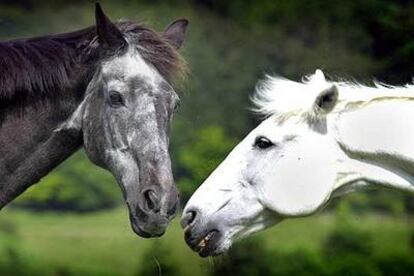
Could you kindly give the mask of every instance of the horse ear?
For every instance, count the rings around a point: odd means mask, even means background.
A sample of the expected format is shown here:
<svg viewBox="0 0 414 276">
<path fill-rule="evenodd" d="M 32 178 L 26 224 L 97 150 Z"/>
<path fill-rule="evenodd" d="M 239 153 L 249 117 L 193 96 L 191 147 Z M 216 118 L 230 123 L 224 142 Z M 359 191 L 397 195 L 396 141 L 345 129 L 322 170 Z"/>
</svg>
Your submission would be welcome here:
<svg viewBox="0 0 414 276">
<path fill-rule="evenodd" d="M 123 36 L 121 32 L 116 26 L 116 25 L 112 23 L 104 13 L 99 3 L 96 3 L 95 14 L 97 32 L 99 44 L 105 49 L 111 50 L 115 50 L 121 48 L 126 45 L 126 41 Z"/>
<path fill-rule="evenodd" d="M 186 32 L 189 22 L 187 19 L 178 19 L 169 24 L 165 29 L 163 33 L 163 37 L 167 39 L 176 49 L 179 49 L 182 45 L 185 39 L 185 36 Z"/>
<path fill-rule="evenodd" d="M 312 77 L 311 82 L 316 83 L 325 83 L 326 81 L 325 75 L 324 74 L 322 70 L 318 69 L 317 69 Z"/>
<path fill-rule="evenodd" d="M 331 87 L 324 90 L 316 97 L 314 104 L 314 106 L 317 111 L 317 112 L 321 112 L 324 114 L 326 114 L 333 110 L 338 100 L 338 90 L 337 86 L 333 85 Z"/>
</svg>

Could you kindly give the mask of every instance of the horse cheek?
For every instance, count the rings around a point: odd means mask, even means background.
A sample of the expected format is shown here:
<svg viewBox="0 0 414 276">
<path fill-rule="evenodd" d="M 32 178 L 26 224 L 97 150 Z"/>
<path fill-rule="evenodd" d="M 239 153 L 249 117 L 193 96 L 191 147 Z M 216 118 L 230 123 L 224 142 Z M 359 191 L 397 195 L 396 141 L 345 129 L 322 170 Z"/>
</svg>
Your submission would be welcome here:
<svg viewBox="0 0 414 276">
<path fill-rule="evenodd" d="M 312 214 L 320 208 L 329 198 L 334 186 L 336 174 L 333 166 L 334 162 L 330 155 L 321 153 L 317 147 L 310 147 L 306 149 L 299 146 L 279 160 L 263 181 L 263 185 L 260 190 L 260 194 L 266 207 L 274 211 L 279 214 L 290 217 L 308 215 Z"/>
</svg>

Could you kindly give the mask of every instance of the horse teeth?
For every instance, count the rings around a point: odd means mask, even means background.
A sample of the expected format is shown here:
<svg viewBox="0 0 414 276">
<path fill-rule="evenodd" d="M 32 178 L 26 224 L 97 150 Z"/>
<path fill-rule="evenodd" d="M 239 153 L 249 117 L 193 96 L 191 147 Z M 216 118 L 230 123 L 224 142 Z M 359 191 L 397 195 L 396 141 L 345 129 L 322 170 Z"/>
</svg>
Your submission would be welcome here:
<svg viewBox="0 0 414 276">
<path fill-rule="evenodd" d="M 213 235 L 215 233 L 211 232 L 208 234 L 199 242 L 198 246 L 201 250 L 202 249 L 206 246 Z"/>
<path fill-rule="evenodd" d="M 205 239 L 202 239 L 198 245 L 198 247 L 202 248 L 201 249 L 205 247 L 206 246 L 206 242 Z"/>
</svg>

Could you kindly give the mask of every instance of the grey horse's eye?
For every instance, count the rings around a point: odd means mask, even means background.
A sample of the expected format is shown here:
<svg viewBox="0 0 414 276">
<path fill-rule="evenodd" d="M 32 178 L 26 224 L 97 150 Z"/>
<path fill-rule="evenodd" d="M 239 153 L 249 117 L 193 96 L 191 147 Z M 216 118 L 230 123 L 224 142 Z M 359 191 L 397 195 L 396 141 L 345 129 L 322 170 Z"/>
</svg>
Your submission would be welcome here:
<svg viewBox="0 0 414 276">
<path fill-rule="evenodd" d="M 267 138 L 263 136 L 260 136 L 256 138 L 254 146 L 261 149 L 265 149 L 274 146 L 274 144 Z"/>
<path fill-rule="evenodd" d="M 111 106 L 115 107 L 119 107 L 124 105 L 124 101 L 123 97 L 121 93 L 117 91 L 110 91 L 109 94 L 109 101 Z"/>
</svg>

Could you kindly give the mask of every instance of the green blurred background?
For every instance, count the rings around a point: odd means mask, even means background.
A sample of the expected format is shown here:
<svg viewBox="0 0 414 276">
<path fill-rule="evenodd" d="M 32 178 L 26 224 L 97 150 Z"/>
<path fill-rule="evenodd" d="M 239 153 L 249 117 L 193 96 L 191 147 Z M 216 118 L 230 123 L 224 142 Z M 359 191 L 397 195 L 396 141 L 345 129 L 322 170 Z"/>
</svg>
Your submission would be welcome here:
<svg viewBox="0 0 414 276">
<path fill-rule="evenodd" d="M 328 209 L 313 217 L 290 220 L 237 244 L 227 255 L 216 258 L 202 259 L 186 247 L 177 218 L 161 239 L 146 240 L 135 236 L 130 228 L 126 208 L 123 203 L 120 190 L 110 174 L 91 165 L 81 150 L 6 208 L 0 212 L 0 275 L 414 275 L 414 196 L 386 189 L 353 194 L 331 203 Z M 117 1 L 101 1 L 104 9 L 112 19 L 126 18 L 144 22 L 160 31 L 169 22 L 179 17 L 187 17 L 191 23 L 187 40 L 182 52 L 189 64 L 190 72 L 187 82 L 177 89 L 183 101 L 173 123 L 171 151 L 176 182 L 181 192 L 183 204 L 197 187 L 243 136 L 260 121 L 247 110 L 250 105 L 248 100 L 257 80 L 266 73 L 282 75 L 297 80 L 321 67 L 329 77 L 360 81 L 369 85 L 375 79 L 392 84 L 410 83 L 414 70 L 414 2 L 406 0 L 393 1 L 377 0 L 353 1 L 298 1 L 247 0 L 243 1 L 194 0 L 161 1 L 149 0 L 121 0 Z M 0 4 L 0 39 L 7 39 L 71 31 L 94 24 L 94 1 L 68 1 L 2 0 Z"/>
</svg>

